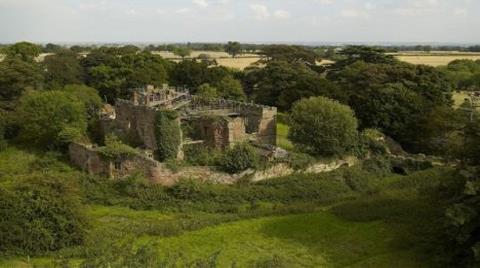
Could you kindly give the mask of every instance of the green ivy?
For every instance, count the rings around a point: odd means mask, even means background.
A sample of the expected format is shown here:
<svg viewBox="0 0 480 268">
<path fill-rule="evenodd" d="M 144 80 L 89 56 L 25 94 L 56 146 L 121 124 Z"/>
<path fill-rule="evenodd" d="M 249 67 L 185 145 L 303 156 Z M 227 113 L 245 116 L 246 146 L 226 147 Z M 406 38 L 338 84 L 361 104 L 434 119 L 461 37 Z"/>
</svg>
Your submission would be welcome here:
<svg viewBox="0 0 480 268">
<path fill-rule="evenodd" d="M 157 152 L 158 158 L 162 161 L 169 159 L 176 158 L 181 142 L 181 131 L 180 124 L 177 122 L 178 114 L 177 112 L 168 110 L 161 110 L 156 113 L 155 122 L 155 136 L 157 144 Z"/>
</svg>

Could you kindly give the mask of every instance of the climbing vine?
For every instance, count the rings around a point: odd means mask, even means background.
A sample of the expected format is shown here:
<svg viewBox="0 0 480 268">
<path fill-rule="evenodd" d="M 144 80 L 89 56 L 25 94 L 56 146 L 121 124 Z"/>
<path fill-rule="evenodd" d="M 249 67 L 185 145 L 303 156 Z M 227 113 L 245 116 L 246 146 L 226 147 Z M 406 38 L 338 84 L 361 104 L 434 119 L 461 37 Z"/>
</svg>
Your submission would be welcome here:
<svg viewBox="0 0 480 268">
<path fill-rule="evenodd" d="M 181 144 L 181 130 L 180 125 L 177 120 L 178 116 L 177 112 L 168 110 L 161 110 L 156 113 L 155 120 L 155 136 L 157 144 L 157 152 L 158 158 L 162 161 L 175 158 L 177 156 L 180 144 Z"/>
</svg>

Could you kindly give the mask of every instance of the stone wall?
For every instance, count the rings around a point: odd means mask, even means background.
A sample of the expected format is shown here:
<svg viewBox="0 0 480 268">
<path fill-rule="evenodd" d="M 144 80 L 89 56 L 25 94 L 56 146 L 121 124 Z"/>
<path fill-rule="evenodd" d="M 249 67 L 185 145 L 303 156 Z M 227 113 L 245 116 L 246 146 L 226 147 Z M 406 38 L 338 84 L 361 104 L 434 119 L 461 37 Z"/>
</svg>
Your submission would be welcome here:
<svg viewBox="0 0 480 268">
<path fill-rule="evenodd" d="M 216 148 L 224 148 L 228 146 L 229 140 L 228 125 L 228 121 L 224 117 L 201 117 L 196 120 L 197 127 L 196 128 L 199 133 L 198 137 L 203 140 L 205 145 Z"/>
<path fill-rule="evenodd" d="M 277 112 L 276 108 L 262 108 L 262 115 L 259 122 L 258 126 L 257 139 L 259 143 L 267 144 L 276 145 L 276 135 L 277 137 L 276 128 L 277 123 L 276 118 Z"/>
<path fill-rule="evenodd" d="M 246 140 L 247 136 L 246 135 L 246 130 L 245 119 L 242 117 L 234 117 L 236 118 L 231 118 L 228 122 L 228 138 L 229 144 L 230 146 L 236 143 L 242 142 Z"/>
<path fill-rule="evenodd" d="M 296 172 L 301 173 L 318 173 L 329 172 L 344 166 L 354 166 L 359 160 L 354 157 L 348 157 L 328 162 L 321 162 L 314 164 L 303 170 L 299 171 L 295 171 L 286 163 L 279 163 L 265 170 L 257 171 L 253 170 L 249 170 L 236 174 L 229 174 L 224 172 L 218 171 L 213 167 L 182 167 L 179 171 L 175 172 L 169 169 L 166 165 L 148 157 L 139 155 L 117 161 L 103 159 L 95 147 L 81 144 L 72 143 L 69 147 L 69 151 L 71 162 L 77 167 L 90 174 L 95 174 L 117 179 L 137 173 L 141 173 L 153 182 L 167 186 L 172 185 L 182 179 L 195 179 L 217 183 L 227 184 L 231 184 L 246 176 L 253 181 L 258 181 L 290 175 Z"/>
<path fill-rule="evenodd" d="M 218 115 L 221 110 L 225 114 L 236 114 L 240 117 L 243 117 L 245 122 L 245 129 L 247 134 L 254 134 L 259 143 L 276 145 L 276 121 L 277 109 L 273 107 L 244 102 L 214 98 L 210 99 L 200 98 L 195 96 L 191 96 L 192 101 L 189 108 L 192 113 L 216 112 Z"/>
<path fill-rule="evenodd" d="M 145 177 L 153 179 L 157 182 L 164 184 L 172 184 L 168 181 L 169 177 L 158 176 L 160 169 L 167 169 L 155 160 L 139 154 L 124 159 L 110 160 L 103 157 L 98 151 L 98 147 L 94 147 L 87 145 L 72 143 L 69 146 L 69 154 L 72 164 L 84 171 L 90 174 L 105 176 L 111 178 L 120 178 L 137 173 L 143 174 Z"/>
<path fill-rule="evenodd" d="M 120 100 L 117 100 L 116 107 L 116 126 L 125 132 L 129 136 L 135 138 L 135 137 L 149 150 L 155 151 L 158 149 L 155 136 L 155 119 L 156 113 L 155 109 L 144 106 L 135 106 L 132 102 Z"/>
<path fill-rule="evenodd" d="M 69 144 L 69 155 L 71 163 L 82 170 L 90 174 L 103 175 L 103 176 L 112 177 L 111 168 L 111 163 L 104 161 L 92 146 L 74 143 Z"/>
</svg>

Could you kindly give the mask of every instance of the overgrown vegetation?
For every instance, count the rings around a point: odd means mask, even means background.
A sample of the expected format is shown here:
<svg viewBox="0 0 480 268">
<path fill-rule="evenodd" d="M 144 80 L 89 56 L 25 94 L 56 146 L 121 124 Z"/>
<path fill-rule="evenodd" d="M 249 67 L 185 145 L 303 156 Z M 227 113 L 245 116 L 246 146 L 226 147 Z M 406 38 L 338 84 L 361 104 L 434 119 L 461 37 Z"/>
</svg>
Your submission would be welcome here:
<svg viewBox="0 0 480 268">
<path fill-rule="evenodd" d="M 157 154 L 159 159 L 163 161 L 169 159 L 173 159 L 177 157 L 178 152 L 181 141 L 181 131 L 180 126 L 178 120 L 178 115 L 175 111 L 163 110 L 157 112 L 155 116 L 155 135 L 157 143 Z"/>
<path fill-rule="evenodd" d="M 259 166 L 260 162 L 260 158 L 254 148 L 246 143 L 237 144 L 232 148 L 227 150 L 221 162 L 222 168 L 226 171 L 230 173 L 235 173 L 247 170 L 247 169 L 251 168 L 253 169 Z"/>
<path fill-rule="evenodd" d="M 30 166 L 33 173 L 29 174 L 23 169 L 20 174 L 3 175 L 0 179 L 0 241 L 0 251 L 5 254 L 38 255 L 68 247 L 80 245 L 84 240 L 87 229 L 87 222 L 82 209 L 81 196 L 79 192 L 78 181 L 67 173 L 55 171 L 50 172 L 46 171 L 56 162 L 47 163 L 53 159 L 43 158 L 31 162 Z M 16 162 L 22 159 L 11 159 Z M 43 168 L 43 172 L 35 171 Z M 2 174 L 7 174 L 3 168 Z M 16 166 L 19 164 L 9 163 Z"/>
</svg>

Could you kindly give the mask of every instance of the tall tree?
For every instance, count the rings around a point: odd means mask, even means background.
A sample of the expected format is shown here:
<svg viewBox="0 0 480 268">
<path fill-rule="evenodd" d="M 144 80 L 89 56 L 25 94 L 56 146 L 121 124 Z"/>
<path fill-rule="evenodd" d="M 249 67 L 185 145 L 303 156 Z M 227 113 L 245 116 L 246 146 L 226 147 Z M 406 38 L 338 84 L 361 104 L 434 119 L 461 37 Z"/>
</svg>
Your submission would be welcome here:
<svg viewBox="0 0 480 268">
<path fill-rule="evenodd" d="M 436 106 L 450 106 L 452 102 L 451 95 L 452 85 L 446 76 L 435 68 L 421 65 L 417 66 L 405 63 L 382 64 L 368 63 L 357 61 L 338 72 L 335 79 L 347 96 L 348 103 L 355 111 L 359 119 L 362 128 L 378 128 L 401 143 L 409 149 L 417 152 L 424 150 L 426 143 L 418 144 L 418 132 L 427 125 L 422 123 Z"/>
<path fill-rule="evenodd" d="M 43 64 L 44 64 L 46 71 L 46 81 L 47 85 L 51 88 L 60 88 L 68 84 L 80 84 L 82 77 L 82 71 L 77 55 L 69 50 L 59 50 L 56 54 L 45 57 Z"/>
<path fill-rule="evenodd" d="M 183 47 L 176 47 L 173 51 L 174 54 L 181 57 L 184 61 L 185 58 L 191 54 L 191 52 L 190 48 L 181 46 Z"/>
<path fill-rule="evenodd" d="M 24 95 L 19 101 L 19 105 L 16 110 L 16 116 L 17 124 L 20 128 L 19 139 L 30 144 L 45 148 L 56 146 L 62 146 L 76 139 L 80 138 L 86 134 L 87 123 L 85 105 L 75 97 L 65 92 L 55 91 L 47 91 L 43 92 L 34 92 Z"/>
<path fill-rule="evenodd" d="M 42 88 L 43 79 L 44 81 L 43 73 L 39 65 L 33 62 L 27 62 L 17 58 L 8 58 L 1 62 L 0 63 L 0 101 L 7 102 L 12 105 L 11 101 L 16 100 L 27 88 L 34 89 Z"/>
<path fill-rule="evenodd" d="M 262 56 L 262 62 L 275 61 L 285 61 L 291 63 L 296 63 L 300 62 L 311 66 L 315 66 L 320 59 L 319 55 L 313 50 L 301 46 L 285 45 L 269 45 L 264 47 L 263 47 L 260 53 Z"/>
<path fill-rule="evenodd" d="M 32 62 L 40 54 L 41 50 L 40 46 L 37 45 L 32 43 L 26 42 L 20 42 L 6 48 L 5 52 L 6 52 L 7 57 L 12 58 L 18 58 L 24 61 L 27 61 Z"/>
<path fill-rule="evenodd" d="M 289 109 L 294 102 L 302 98 L 316 96 L 324 96 L 341 100 L 345 99 L 337 86 L 333 83 L 319 76 L 320 75 L 304 64 L 299 62 L 291 63 L 284 61 L 269 61 L 264 68 L 254 68 L 246 70 L 246 74 L 244 78 L 244 83 L 247 91 L 257 102 L 268 105 L 276 106 L 285 111 Z"/>
<path fill-rule="evenodd" d="M 227 99 L 231 99 L 240 101 L 244 101 L 246 100 L 246 96 L 243 90 L 242 85 L 240 81 L 235 79 L 231 76 L 226 76 L 221 80 L 214 84 L 217 89 L 220 96 Z"/>
<path fill-rule="evenodd" d="M 235 41 L 229 41 L 225 46 L 224 48 L 226 52 L 232 56 L 232 58 L 233 58 L 241 52 L 242 48 L 240 43 Z"/>
</svg>

